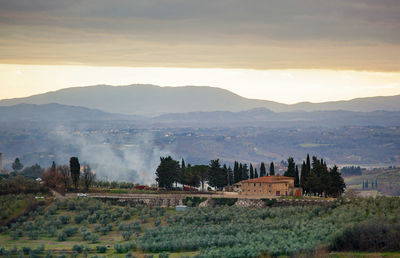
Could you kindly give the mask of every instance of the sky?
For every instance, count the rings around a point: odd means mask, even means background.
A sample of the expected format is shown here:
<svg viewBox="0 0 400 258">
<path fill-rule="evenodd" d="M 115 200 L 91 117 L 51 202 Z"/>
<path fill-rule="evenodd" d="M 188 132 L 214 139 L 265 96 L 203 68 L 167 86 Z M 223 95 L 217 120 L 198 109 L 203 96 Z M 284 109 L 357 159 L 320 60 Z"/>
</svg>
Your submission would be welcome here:
<svg viewBox="0 0 400 258">
<path fill-rule="evenodd" d="M 333 1 L 315 0 L 253 0 L 249 1 L 231 0 L 206 1 L 182 0 L 0 0 L 0 99 L 26 96 L 67 87 L 100 84 L 124 85 L 140 83 L 149 83 L 164 86 L 203 85 L 225 88 L 245 97 L 272 100 L 284 103 L 307 101 L 318 102 L 371 96 L 400 94 L 400 5 L 398 0 L 337 0 Z"/>
</svg>

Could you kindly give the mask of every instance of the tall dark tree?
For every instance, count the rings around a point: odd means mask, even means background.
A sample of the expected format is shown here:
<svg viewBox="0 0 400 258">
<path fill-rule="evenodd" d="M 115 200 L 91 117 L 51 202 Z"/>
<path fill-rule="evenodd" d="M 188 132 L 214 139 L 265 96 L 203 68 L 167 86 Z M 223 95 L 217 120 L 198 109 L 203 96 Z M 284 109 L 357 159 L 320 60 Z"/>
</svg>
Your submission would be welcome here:
<svg viewBox="0 0 400 258">
<path fill-rule="evenodd" d="M 308 192 L 307 187 L 306 181 L 308 176 L 309 172 L 307 168 L 307 166 L 304 160 L 301 167 L 300 183 L 300 187 L 301 186 L 303 190 L 303 194 L 307 192 Z"/>
<path fill-rule="evenodd" d="M 298 187 L 299 185 L 299 172 L 298 167 L 296 164 L 295 174 L 295 178 L 294 183 L 295 187 Z"/>
<path fill-rule="evenodd" d="M 180 169 L 177 182 L 181 184 L 182 184 L 182 185 L 184 189 L 185 184 L 187 184 L 189 176 L 187 172 L 185 162 L 183 158 L 182 157 L 181 165 L 181 169 Z"/>
<path fill-rule="evenodd" d="M 329 175 L 330 179 L 330 183 L 328 188 L 326 192 L 327 192 L 327 194 L 332 196 L 337 197 L 341 195 L 343 193 L 346 186 L 342 177 L 339 171 L 337 166 L 336 165 L 331 169 L 330 170 Z"/>
<path fill-rule="evenodd" d="M 311 170 L 311 166 L 309 154 L 307 154 L 306 163 L 307 172 L 310 172 Z"/>
<path fill-rule="evenodd" d="M 17 172 L 23 169 L 24 165 L 21 163 L 19 158 L 17 157 L 13 163 L 12 166 L 12 170 L 13 168 L 14 172 Z"/>
<path fill-rule="evenodd" d="M 254 177 L 254 170 L 252 165 L 250 162 L 250 170 L 249 168 L 250 175 L 250 179 L 253 179 Z"/>
<path fill-rule="evenodd" d="M 270 170 L 269 175 L 271 176 L 275 175 L 274 163 L 272 161 L 270 164 Z"/>
<path fill-rule="evenodd" d="M 241 179 L 241 180 L 245 180 L 249 179 L 249 170 L 247 164 L 243 164 L 242 168 Z"/>
<path fill-rule="evenodd" d="M 75 189 L 76 190 L 77 190 L 79 185 L 80 171 L 80 166 L 79 159 L 76 157 L 71 157 L 70 160 L 70 170 L 71 176 Z"/>
<path fill-rule="evenodd" d="M 168 189 L 172 189 L 173 183 L 177 181 L 180 169 L 179 161 L 174 160 L 171 156 L 167 156 L 169 157 L 160 157 L 160 163 L 156 171 L 156 180 L 158 183 L 159 187 L 164 187 Z"/>
<path fill-rule="evenodd" d="M 236 160 L 234 163 L 233 178 L 234 176 L 234 183 L 236 183 L 240 181 L 240 177 L 239 164 Z"/>
<path fill-rule="evenodd" d="M 243 167 L 242 163 L 239 163 L 239 168 L 238 172 L 239 170 L 238 178 L 239 182 L 243 180 L 244 180 L 243 175 Z"/>
<path fill-rule="evenodd" d="M 287 161 L 288 165 L 288 167 L 284 174 L 284 176 L 291 177 L 295 177 L 296 170 L 295 166 L 296 167 L 294 160 L 292 157 L 289 157 Z"/>
<path fill-rule="evenodd" d="M 255 168 L 254 171 L 254 178 L 258 178 L 259 176 L 258 175 L 257 168 Z"/>
<path fill-rule="evenodd" d="M 266 176 L 266 170 L 265 163 L 263 162 L 261 162 L 260 169 L 260 177 Z"/>
<path fill-rule="evenodd" d="M 229 166 L 228 169 L 228 185 L 231 186 L 234 184 L 234 177 L 232 168 Z"/>
<path fill-rule="evenodd" d="M 214 160 L 211 160 L 209 166 L 210 167 L 209 174 L 209 178 L 208 183 L 212 186 L 220 189 L 225 186 L 227 185 L 227 176 L 226 172 L 221 166 L 218 159 Z"/>
</svg>

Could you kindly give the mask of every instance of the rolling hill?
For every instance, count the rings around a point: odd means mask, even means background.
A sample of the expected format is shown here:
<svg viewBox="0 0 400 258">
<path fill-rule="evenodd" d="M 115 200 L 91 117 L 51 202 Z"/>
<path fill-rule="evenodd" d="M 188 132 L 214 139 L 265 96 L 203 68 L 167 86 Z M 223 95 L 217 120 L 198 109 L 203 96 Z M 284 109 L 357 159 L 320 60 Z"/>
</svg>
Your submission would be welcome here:
<svg viewBox="0 0 400 258">
<path fill-rule="evenodd" d="M 30 104 L 46 104 L 55 103 L 73 106 L 80 106 L 92 109 L 96 109 L 111 113 L 116 113 L 130 115 L 134 114 L 138 115 L 155 116 L 163 114 L 174 113 L 202 112 L 221 111 L 239 112 L 257 108 L 265 108 L 276 112 L 301 111 L 313 111 L 342 110 L 362 112 L 366 112 L 379 110 L 392 111 L 400 111 L 400 96 L 362 98 L 345 101 L 340 101 L 320 103 L 301 103 L 289 105 L 271 101 L 244 98 L 227 90 L 211 87 L 202 86 L 168 87 L 162 87 L 151 85 L 141 85 L 119 86 L 97 85 L 98 86 L 77 87 L 62 89 L 57 91 L 45 93 L 23 98 L 8 99 L 0 101 L 0 106 L 10 106 L 23 103 Z"/>
</svg>

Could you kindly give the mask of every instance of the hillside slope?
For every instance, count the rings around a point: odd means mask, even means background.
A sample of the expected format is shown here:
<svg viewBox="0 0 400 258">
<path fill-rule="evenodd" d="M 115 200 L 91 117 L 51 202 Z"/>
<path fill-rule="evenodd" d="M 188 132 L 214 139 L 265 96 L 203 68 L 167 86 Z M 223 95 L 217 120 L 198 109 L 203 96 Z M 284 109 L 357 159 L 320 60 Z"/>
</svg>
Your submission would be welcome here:
<svg viewBox="0 0 400 258">
<path fill-rule="evenodd" d="M 9 106 L 23 103 L 34 104 L 44 104 L 55 103 L 74 106 L 80 106 L 93 109 L 97 109 L 111 113 L 146 115 L 153 116 L 170 113 L 204 112 L 217 111 L 225 111 L 236 112 L 248 110 L 256 108 L 266 108 L 276 112 L 283 112 L 300 110 L 309 111 L 341 110 L 367 112 L 379 110 L 394 111 L 400 111 L 400 95 L 387 97 L 382 97 L 362 98 L 346 101 L 342 101 L 319 103 L 301 103 L 290 105 L 282 104 L 277 102 L 244 98 L 227 90 L 211 87 L 201 86 L 169 87 L 162 87 L 150 85 L 111 86 L 103 85 L 96 86 L 78 87 L 64 89 L 23 98 L 0 100 L 0 106 Z"/>
</svg>

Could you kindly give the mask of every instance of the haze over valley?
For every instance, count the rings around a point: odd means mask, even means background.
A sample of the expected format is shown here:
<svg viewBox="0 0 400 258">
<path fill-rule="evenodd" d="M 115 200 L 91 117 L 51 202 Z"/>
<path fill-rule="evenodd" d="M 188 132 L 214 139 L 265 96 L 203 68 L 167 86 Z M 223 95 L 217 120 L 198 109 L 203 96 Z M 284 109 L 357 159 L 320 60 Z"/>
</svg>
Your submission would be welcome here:
<svg viewBox="0 0 400 258">
<path fill-rule="evenodd" d="M 37 163 L 45 167 L 53 161 L 61 163 L 73 155 L 79 155 L 83 161 L 90 163 L 98 173 L 99 177 L 114 180 L 135 180 L 145 183 L 153 183 L 154 178 L 153 172 L 161 155 L 174 155 L 196 164 L 206 163 L 216 157 L 229 164 L 238 159 L 257 164 L 261 162 L 280 162 L 290 156 L 300 161 L 306 153 L 325 157 L 328 164 L 374 166 L 391 166 L 399 164 L 400 137 L 399 133 L 400 121 L 400 96 L 368 98 L 325 103 L 287 105 L 270 101 L 246 99 L 226 90 L 209 87 L 161 87 L 149 85 L 134 85 L 125 87 L 95 86 L 71 88 L 25 98 L 0 101 L 0 146 L 3 151 L 4 166 L 8 169 L 17 155 L 27 164 Z"/>
</svg>

